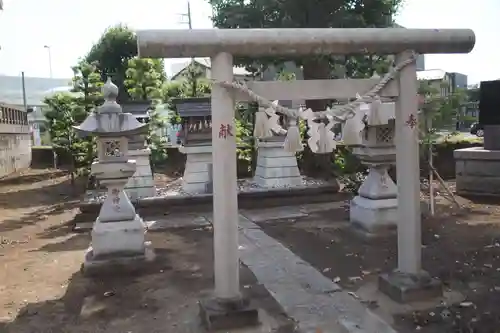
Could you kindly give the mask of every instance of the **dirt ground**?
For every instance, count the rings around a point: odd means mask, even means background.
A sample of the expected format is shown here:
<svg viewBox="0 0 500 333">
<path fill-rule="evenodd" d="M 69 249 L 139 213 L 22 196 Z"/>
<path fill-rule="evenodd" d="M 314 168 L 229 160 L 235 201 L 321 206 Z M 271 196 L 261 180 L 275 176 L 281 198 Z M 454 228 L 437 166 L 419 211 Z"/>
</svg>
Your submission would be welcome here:
<svg viewBox="0 0 500 333">
<path fill-rule="evenodd" d="M 465 296 L 465 300 L 458 304 L 443 304 L 435 308 L 398 315 L 395 319 L 396 325 L 404 332 L 445 333 L 449 332 L 486 333 L 500 332 L 500 203 L 492 204 L 487 202 L 476 203 L 459 198 L 465 208 L 459 211 L 448 204 L 439 204 L 436 217 L 424 219 L 422 228 L 423 246 L 423 267 L 433 276 L 440 278 L 446 290 L 458 290 Z M 293 220 L 260 224 L 266 233 L 280 241 L 303 259 L 348 290 L 355 291 L 368 280 L 376 280 L 377 273 L 394 269 L 397 265 L 397 239 L 395 234 L 379 238 L 371 238 L 361 237 L 348 226 L 348 212 L 345 208 Z M 332 222 L 333 215 L 338 222 Z"/>
<path fill-rule="evenodd" d="M 79 270 L 91 237 L 85 233 L 73 233 L 67 225 L 76 213 L 80 195 L 72 193 L 68 178 L 64 173 L 56 170 L 32 170 L 0 180 L 0 296 L 0 333 L 7 333 L 146 333 L 182 333 L 203 331 L 197 318 L 197 300 L 211 291 L 213 284 L 212 232 L 211 228 L 157 233 L 148 233 L 148 237 L 156 251 L 159 260 L 140 275 L 110 276 L 90 279 L 82 276 Z M 293 332 L 293 325 L 263 287 L 257 284 L 254 275 L 243 266 L 240 271 L 242 287 L 249 293 L 266 315 L 272 318 L 273 325 L 265 332 Z M 165 178 L 159 181 L 169 181 Z"/>
</svg>

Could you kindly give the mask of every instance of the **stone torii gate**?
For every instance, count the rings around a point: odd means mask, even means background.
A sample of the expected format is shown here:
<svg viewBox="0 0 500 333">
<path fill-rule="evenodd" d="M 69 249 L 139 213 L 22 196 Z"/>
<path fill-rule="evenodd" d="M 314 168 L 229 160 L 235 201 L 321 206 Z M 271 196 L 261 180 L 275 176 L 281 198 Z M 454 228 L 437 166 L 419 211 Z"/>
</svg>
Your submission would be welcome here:
<svg viewBox="0 0 500 333">
<path fill-rule="evenodd" d="M 241 96 L 240 92 L 216 83 L 233 81 L 233 56 L 273 56 L 372 54 L 394 54 L 397 62 L 403 62 L 413 56 L 414 52 L 422 54 L 443 53 L 469 53 L 475 44 L 474 32 L 469 30 L 411 29 L 385 28 L 371 29 L 221 29 L 199 30 L 146 30 L 137 32 L 140 57 L 167 58 L 211 57 L 213 86 L 212 90 L 213 150 L 213 197 L 215 296 L 216 302 L 209 302 L 208 312 L 230 312 L 238 315 L 236 304 L 245 304 L 241 300 L 239 280 L 238 227 L 238 211 L 236 177 L 236 142 L 229 130 L 234 128 L 234 113 L 235 99 L 249 99 Z M 431 281 L 421 269 L 421 228 L 418 131 L 416 127 L 417 111 L 417 90 L 416 67 L 414 61 L 400 70 L 394 81 L 382 90 L 381 96 L 396 97 L 396 152 L 398 195 L 398 269 L 384 278 L 389 288 L 401 291 L 425 287 Z M 312 99 L 333 98 L 346 99 L 369 90 L 379 81 L 375 79 L 355 80 L 353 79 L 279 82 L 254 82 L 247 84 L 254 92 L 269 99 Z M 220 129 L 227 130 L 221 135 Z"/>
</svg>

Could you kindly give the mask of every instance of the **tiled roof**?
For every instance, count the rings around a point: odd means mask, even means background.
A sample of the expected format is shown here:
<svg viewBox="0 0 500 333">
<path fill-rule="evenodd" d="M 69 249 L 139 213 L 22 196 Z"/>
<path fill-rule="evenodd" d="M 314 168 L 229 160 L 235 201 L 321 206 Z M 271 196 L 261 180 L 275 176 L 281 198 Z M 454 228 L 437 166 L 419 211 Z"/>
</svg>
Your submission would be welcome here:
<svg viewBox="0 0 500 333">
<path fill-rule="evenodd" d="M 417 71 L 417 79 L 420 80 L 426 80 L 430 81 L 435 80 L 443 80 L 446 76 L 446 71 L 438 69 L 431 69 L 433 70 L 429 70 Z"/>
<path fill-rule="evenodd" d="M 26 96 L 27 104 L 31 106 L 42 105 L 43 103 L 43 99 L 49 94 L 59 90 L 67 90 L 70 85 L 72 80 L 69 78 L 49 78 L 25 77 Z M 0 75 L 0 102 L 11 105 L 23 105 L 22 81 L 21 76 L 10 76 Z"/>
<path fill-rule="evenodd" d="M 175 63 L 171 65 L 172 78 L 174 78 L 182 71 L 191 63 L 191 60 L 188 61 L 180 63 Z M 211 63 L 210 58 L 195 58 L 194 60 L 201 65 L 205 67 L 210 69 L 211 67 Z M 239 67 L 234 67 L 233 70 L 233 74 L 236 75 L 240 76 L 249 75 L 250 73 L 243 68 Z"/>
</svg>

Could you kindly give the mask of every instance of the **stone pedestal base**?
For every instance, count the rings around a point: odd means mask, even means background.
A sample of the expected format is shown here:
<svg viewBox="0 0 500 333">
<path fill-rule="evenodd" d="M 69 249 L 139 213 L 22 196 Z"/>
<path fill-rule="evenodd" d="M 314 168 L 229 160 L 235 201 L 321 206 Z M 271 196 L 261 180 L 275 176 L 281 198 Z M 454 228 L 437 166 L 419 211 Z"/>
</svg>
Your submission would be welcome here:
<svg viewBox="0 0 500 333">
<path fill-rule="evenodd" d="M 443 296 L 442 285 L 440 281 L 430 277 L 428 273 L 423 271 L 417 275 L 412 275 L 395 272 L 384 274 L 379 277 L 379 290 L 396 302 L 403 303 L 423 301 Z"/>
<path fill-rule="evenodd" d="M 396 227 L 398 218 L 397 212 L 398 200 L 396 199 L 382 199 L 376 200 L 365 198 L 357 195 L 350 203 L 350 221 L 357 226 L 361 227 L 365 231 L 372 233 L 379 232 L 387 229 Z"/>
<path fill-rule="evenodd" d="M 283 149 L 283 141 L 260 141 L 258 145 L 258 153 L 257 164 L 254 178 L 254 182 L 258 185 L 265 188 L 280 187 L 292 187 L 302 185 L 302 179 L 299 171 L 295 154 L 288 152 Z"/>
<path fill-rule="evenodd" d="M 92 244 L 85 256 L 85 261 L 82 267 L 84 273 L 93 273 L 97 271 L 110 270 L 118 268 L 133 269 L 140 263 L 152 260 L 154 257 L 152 250 L 145 241 L 145 225 L 142 219 L 136 214 L 134 220 L 114 222 L 100 222 L 98 217 L 91 232 L 92 240 Z"/>
<path fill-rule="evenodd" d="M 361 227 L 365 231 L 372 233 L 393 227 L 396 227 L 398 219 L 397 212 L 398 201 L 397 198 L 397 188 L 395 184 L 388 174 L 387 170 L 390 165 L 372 165 L 370 169 L 367 177 L 359 189 L 359 195 L 354 198 L 351 202 L 350 209 L 350 221 L 354 224 Z"/>
<path fill-rule="evenodd" d="M 454 155 L 456 162 L 456 190 L 459 195 L 477 195 L 500 196 L 500 150 L 487 150 L 482 147 L 475 147 L 471 148 L 459 149 L 454 151 Z"/>
<path fill-rule="evenodd" d="M 85 255 L 85 259 L 81 269 L 82 273 L 86 276 L 111 275 L 133 273 L 147 268 L 156 258 L 154 251 L 150 243 L 146 242 L 144 245 L 144 253 L 139 253 L 135 254 L 129 253 L 119 253 L 97 256 L 94 255 L 94 251 L 92 247 L 89 247 Z"/>
<path fill-rule="evenodd" d="M 130 200 L 134 201 L 141 198 L 154 197 L 156 193 L 150 162 L 150 149 L 141 149 L 137 150 L 129 150 L 129 158 L 136 161 L 137 170 L 129 180 L 125 188 L 125 190 Z"/>
<path fill-rule="evenodd" d="M 133 220 L 113 222 L 101 222 L 98 217 L 95 223 L 91 234 L 92 238 L 93 255 L 96 257 L 112 254 L 121 254 L 125 256 L 131 255 L 144 254 L 145 248 L 145 225 L 142 219 L 136 214 Z"/>
<path fill-rule="evenodd" d="M 183 146 L 179 147 L 179 152 L 186 154 L 186 164 L 183 177 L 182 190 L 188 193 L 206 193 L 206 185 L 210 182 L 209 165 L 212 164 L 212 145 L 207 145 L 199 146 Z"/>
<path fill-rule="evenodd" d="M 255 326 L 259 324 L 258 309 L 247 299 L 243 299 L 233 302 L 227 302 L 214 298 L 201 300 L 199 303 L 200 313 L 201 320 L 208 330 L 229 330 L 251 326 Z"/>
</svg>

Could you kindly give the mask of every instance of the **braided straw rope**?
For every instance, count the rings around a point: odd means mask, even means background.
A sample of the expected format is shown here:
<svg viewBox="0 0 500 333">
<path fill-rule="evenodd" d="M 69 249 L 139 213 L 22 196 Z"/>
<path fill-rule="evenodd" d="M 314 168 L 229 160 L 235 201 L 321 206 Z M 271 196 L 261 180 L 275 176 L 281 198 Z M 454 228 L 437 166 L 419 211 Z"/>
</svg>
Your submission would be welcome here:
<svg viewBox="0 0 500 333">
<path fill-rule="evenodd" d="M 363 104 L 371 102 L 374 97 L 379 94 L 382 89 L 392 80 L 396 78 L 396 74 L 408 65 L 416 61 L 417 55 L 414 51 L 409 58 L 393 67 L 381 80 L 378 84 L 377 84 L 365 94 L 349 104 L 334 107 L 325 111 L 315 111 L 316 118 L 333 118 L 340 122 L 344 122 L 348 119 L 353 117 L 358 107 Z M 239 90 L 250 97 L 253 101 L 258 103 L 263 106 L 273 109 L 277 112 L 284 114 L 288 117 L 296 119 L 300 117 L 300 111 L 284 107 L 278 104 L 274 104 L 270 101 L 252 91 L 244 84 L 236 82 L 218 81 L 214 81 L 214 83 L 226 88 Z"/>
</svg>

